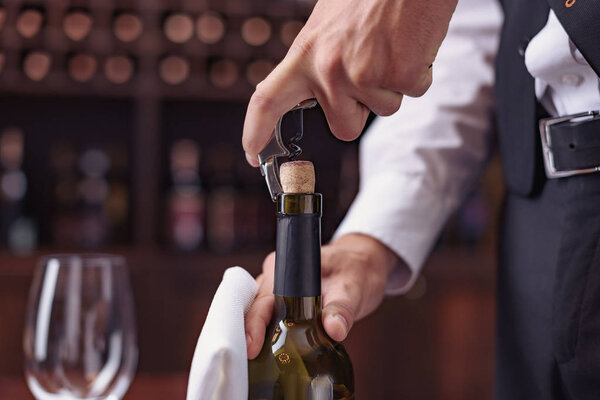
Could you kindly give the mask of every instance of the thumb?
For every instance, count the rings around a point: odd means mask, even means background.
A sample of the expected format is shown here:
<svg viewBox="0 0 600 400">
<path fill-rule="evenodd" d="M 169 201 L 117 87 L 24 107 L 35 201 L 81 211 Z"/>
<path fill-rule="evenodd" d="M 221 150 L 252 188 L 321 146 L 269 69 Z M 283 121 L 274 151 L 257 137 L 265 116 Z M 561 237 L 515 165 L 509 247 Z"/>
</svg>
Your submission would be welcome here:
<svg viewBox="0 0 600 400">
<path fill-rule="evenodd" d="M 354 323 L 360 304 L 361 295 L 360 288 L 355 284 L 344 280 L 342 276 L 338 276 L 337 279 L 328 280 L 327 284 L 324 290 L 323 324 L 326 332 L 334 341 L 341 341 L 345 339 Z"/>
</svg>

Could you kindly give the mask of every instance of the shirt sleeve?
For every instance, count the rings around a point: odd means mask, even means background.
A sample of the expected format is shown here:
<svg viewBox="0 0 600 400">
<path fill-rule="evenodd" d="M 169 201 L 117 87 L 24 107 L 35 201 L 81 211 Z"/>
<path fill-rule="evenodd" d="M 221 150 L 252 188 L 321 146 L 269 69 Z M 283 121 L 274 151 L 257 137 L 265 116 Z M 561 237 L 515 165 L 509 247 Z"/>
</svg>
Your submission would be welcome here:
<svg viewBox="0 0 600 400">
<path fill-rule="evenodd" d="M 433 245 L 449 215 L 456 210 L 481 175 L 488 157 L 493 137 L 492 130 L 494 60 L 497 49 L 502 16 L 499 6 L 495 0 L 460 0 L 433 67 L 433 84 L 425 95 L 419 98 L 405 98 L 399 111 L 392 116 L 376 118 L 360 142 L 360 185 L 359 192 L 333 238 L 352 233 L 360 233 L 374 237 L 391 249 L 404 260 L 409 269 L 397 267 L 388 283 L 387 294 L 393 295 L 405 293 L 415 281 Z"/>
</svg>

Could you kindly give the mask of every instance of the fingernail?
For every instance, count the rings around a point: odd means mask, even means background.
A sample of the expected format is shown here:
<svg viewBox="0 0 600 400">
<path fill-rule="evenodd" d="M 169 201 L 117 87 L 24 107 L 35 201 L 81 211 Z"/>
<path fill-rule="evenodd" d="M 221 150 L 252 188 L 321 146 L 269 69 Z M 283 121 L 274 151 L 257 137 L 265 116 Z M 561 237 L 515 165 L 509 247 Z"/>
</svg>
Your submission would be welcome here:
<svg viewBox="0 0 600 400">
<path fill-rule="evenodd" d="M 328 317 L 332 322 L 340 328 L 343 334 L 341 335 L 344 337 L 347 335 L 348 331 L 348 323 L 346 319 L 340 314 L 333 314 Z M 336 340 L 340 340 L 342 338 L 336 338 Z"/>
<path fill-rule="evenodd" d="M 246 339 L 247 345 L 250 345 L 252 341 L 252 336 L 251 338 L 250 334 L 246 333 Z"/>
<path fill-rule="evenodd" d="M 347 334 L 348 330 L 348 323 L 346 319 L 340 314 L 337 314 L 333 316 L 340 322 L 343 328 L 344 333 Z"/>
<path fill-rule="evenodd" d="M 247 153 L 245 153 L 246 158 L 249 164 L 255 167 L 259 166 L 258 165 L 258 163 L 257 158 Z"/>
</svg>

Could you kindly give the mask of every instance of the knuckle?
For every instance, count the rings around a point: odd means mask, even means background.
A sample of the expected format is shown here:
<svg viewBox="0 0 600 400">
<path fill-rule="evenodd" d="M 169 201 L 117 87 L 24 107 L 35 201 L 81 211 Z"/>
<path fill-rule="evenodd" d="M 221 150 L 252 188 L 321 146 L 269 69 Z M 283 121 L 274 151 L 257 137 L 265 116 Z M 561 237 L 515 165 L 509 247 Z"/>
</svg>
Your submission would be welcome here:
<svg viewBox="0 0 600 400">
<path fill-rule="evenodd" d="M 395 103 L 391 104 L 390 113 L 387 115 L 391 115 L 399 111 L 400 108 L 402 103 L 402 96 L 399 96 L 398 100 Z"/>
<path fill-rule="evenodd" d="M 357 125 L 358 124 L 353 124 L 349 126 L 348 126 L 345 131 L 347 135 L 346 140 L 350 141 L 355 139 L 360 136 L 360 135 L 362 131 L 362 127 Z"/>
<path fill-rule="evenodd" d="M 347 258 L 345 262 L 349 265 L 355 270 L 362 271 L 372 271 L 374 267 L 378 265 L 381 261 L 378 255 L 372 251 L 361 249 L 362 250 L 349 251 L 347 254 Z M 369 277 L 376 274 L 365 274 Z"/>
<path fill-rule="evenodd" d="M 315 41 L 306 34 L 301 31 L 295 39 L 289 49 L 294 53 L 301 57 L 310 54 L 314 46 Z"/>
<path fill-rule="evenodd" d="M 340 117 L 336 116 L 329 119 L 331 132 L 339 139 L 345 141 L 351 141 L 355 139 L 360 135 L 362 131 L 362 127 L 357 123 L 352 123 L 352 121 L 347 121 Z"/>
<path fill-rule="evenodd" d="M 271 113 L 273 108 L 274 108 L 275 102 L 274 96 L 264 89 L 264 85 L 262 83 L 257 86 L 256 90 L 251 97 L 248 108 L 252 108 L 254 110 L 259 113 Z"/>
<path fill-rule="evenodd" d="M 350 299 L 347 301 L 336 301 L 330 305 L 334 307 L 337 313 L 341 314 L 348 322 L 350 326 L 351 326 L 355 318 L 356 312 L 356 306 L 351 303 Z"/>
<path fill-rule="evenodd" d="M 373 112 L 378 116 L 389 116 L 394 114 L 398 109 L 393 109 L 389 107 L 382 107 L 377 110 Z"/>
<path fill-rule="evenodd" d="M 268 311 L 269 307 L 273 304 L 274 300 L 273 294 L 270 292 L 264 292 L 259 294 L 255 300 L 254 304 L 259 312 L 261 316 L 264 312 Z"/>
<path fill-rule="evenodd" d="M 373 72 L 373 68 L 368 68 L 370 67 L 363 65 L 359 64 L 349 69 L 349 79 L 353 85 L 359 88 L 366 88 L 371 87 L 376 85 L 376 80 Z"/>
<path fill-rule="evenodd" d="M 342 70 L 342 64 L 340 59 L 334 56 L 329 56 L 324 55 L 316 57 L 318 58 L 315 61 L 315 67 L 319 77 L 322 82 L 324 82 L 326 87 L 330 86 L 337 81 L 341 77 L 340 73 Z"/>
<path fill-rule="evenodd" d="M 372 264 L 373 258 L 369 252 L 359 251 L 348 252 L 348 262 L 352 264 L 355 267 L 367 267 Z"/>
<path fill-rule="evenodd" d="M 396 66 L 392 74 L 390 75 L 392 80 L 389 86 L 404 93 L 414 93 L 419 91 L 423 81 L 422 76 L 426 69 L 420 67 L 420 64 L 403 64 L 399 66 Z"/>
<path fill-rule="evenodd" d="M 394 114 L 399 110 L 401 105 L 401 101 L 396 101 L 398 102 L 390 103 L 386 103 L 378 115 L 385 116 L 389 116 Z"/>
<path fill-rule="evenodd" d="M 382 297 L 384 293 L 387 282 L 387 278 L 384 274 L 376 273 L 367 274 L 367 284 L 372 293 L 376 293 L 377 295 Z"/>
<path fill-rule="evenodd" d="M 421 79 L 419 84 L 415 86 L 413 91 L 409 93 L 411 96 L 415 97 L 419 97 L 424 95 L 428 90 L 431 85 L 431 79 Z"/>
</svg>

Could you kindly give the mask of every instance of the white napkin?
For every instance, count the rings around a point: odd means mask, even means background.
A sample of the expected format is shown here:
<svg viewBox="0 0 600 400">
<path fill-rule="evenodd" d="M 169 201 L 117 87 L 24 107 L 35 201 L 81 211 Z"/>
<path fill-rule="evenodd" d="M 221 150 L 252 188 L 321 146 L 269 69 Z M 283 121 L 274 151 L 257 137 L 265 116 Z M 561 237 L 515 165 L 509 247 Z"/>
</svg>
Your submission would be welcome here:
<svg viewBox="0 0 600 400">
<path fill-rule="evenodd" d="M 226 270 L 221 283 L 217 290 L 212 302 L 204 325 L 197 343 L 192 362 L 188 383 L 187 400 L 248 400 L 248 385 L 247 354 L 244 323 L 244 316 L 255 298 L 258 288 L 256 282 L 246 270 L 240 267 L 233 267 Z"/>
</svg>

